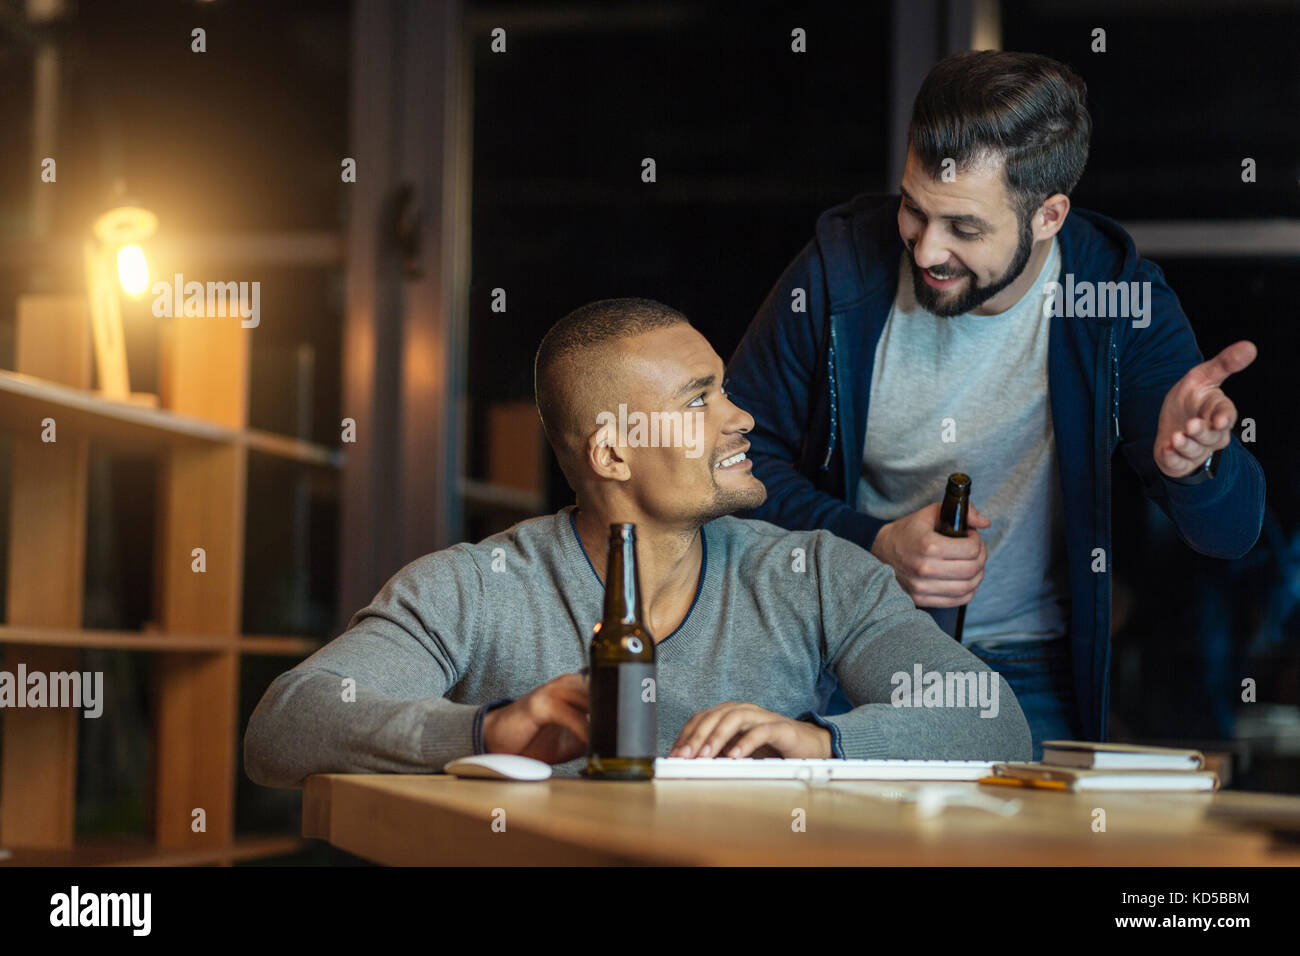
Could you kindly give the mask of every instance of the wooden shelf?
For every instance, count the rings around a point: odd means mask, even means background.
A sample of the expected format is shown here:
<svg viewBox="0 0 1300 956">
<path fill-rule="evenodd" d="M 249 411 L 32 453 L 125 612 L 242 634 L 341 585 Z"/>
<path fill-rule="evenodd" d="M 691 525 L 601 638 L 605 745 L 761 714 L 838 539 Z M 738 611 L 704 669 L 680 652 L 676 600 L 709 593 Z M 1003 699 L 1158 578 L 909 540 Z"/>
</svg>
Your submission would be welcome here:
<svg viewBox="0 0 1300 956">
<path fill-rule="evenodd" d="M 9 370 L 0 370 L 0 431 L 11 434 L 38 435 L 42 418 L 54 417 L 61 434 L 115 441 L 129 447 L 153 449 L 183 442 L 212 443 L 243 446 L 251 450 L 288 460 L 337 470 L 343 468 L 344 452 L 287 436 L 251 429 L 236 429 L 207 420 L 152 407 L 108 400 L 89 390 L 64 385 Z"/>
<path fill-rule="evenodd" d="M 22 626 L 0 626 L 0 644 L 127 650 L 127 651 L 208 653 L 236 650 L 243 654 L 293 656 L 310 654 L 322 646 L 322 641 L 311 637 L 271 635 L 243 635 L 234 642 L 226 635 L 177 634 L 158 631 L 119 631 L 80 629 L 68 629 Z"/>
<path fill-rule="evenodd" d="M 239 640 L 239 649 L 241 654 L 254 654 L 274 656 L 308 656 L 324 645 L 325 641 L 309 637 L 272 635 L 243 635 Z"/>
<path fill-rule="evenodd" d="M 252 837 L 236 839 L 233 844 L 213 849 L 162 851 L 143 837 L 128 836 L 115 838 L 98 837 L 91 840 L 81 841 L 69 849 L 10 848 L 11 856 L 0 860 L 0 866 L 179 866 L 226 865 L 236 862 L 293 854 L 308 848 L 306 841 L 297 837 Z"/>
<path fill-rule="evenodd" d="M 109 400 L 92 389 L 91 325 L 84 294 L 18 296 L 14 371 L 0 370 L 0 433 L 8 433 L 12 445 L 5 625 L 0 626 L 0 665 L 52 673 L 79 670 L 84 649 L 150 652 L 151 833 L 148 838 L 119 837 L 92 843 L 76 838 L 79 713 L 73 708 L 13 708 L 0 714 L 0 845 L 18 846 L 9 862 L 38 864 L 197 865 L 294 852 L 302 845 L 297 835 L 249 841 L 235 838 L 241 658 L 246 654 L 300 658 L 321 646 L 313 637 L 241 634 L 249 458 L 259 454 L 309 466 L 298 478 L 339 477 L 342 451 L 247 427 L 250 336 L 238 325 L 184 316 L 159 325 L 158 388 L 168 408 Z M 83 618 L 92 443 L 142 450 L 157 462 L 157 481 L 149 490 L 154 510 L 153 626 L 147 631 L 90 630 L 79 626 Z M 192 831 L 191 810 L 202 805 L 207 813 L 207 832 Z M 57 422 L 57 443 L 41 442 L 42 419 Z M 201 545 L 207 556 L 204 574 L 192 573 L 192 551 Z"/>
<path fill-rule="evenodd" d="M 332 449 L 303 440 L 268 432 L 255 430 L 248 430 L 242 433 L 242 440 L 250 450 L 305 464 L 316 465 L 335 470 L 342 470 L 345 453 L 336 449 Z"/>
</svg>

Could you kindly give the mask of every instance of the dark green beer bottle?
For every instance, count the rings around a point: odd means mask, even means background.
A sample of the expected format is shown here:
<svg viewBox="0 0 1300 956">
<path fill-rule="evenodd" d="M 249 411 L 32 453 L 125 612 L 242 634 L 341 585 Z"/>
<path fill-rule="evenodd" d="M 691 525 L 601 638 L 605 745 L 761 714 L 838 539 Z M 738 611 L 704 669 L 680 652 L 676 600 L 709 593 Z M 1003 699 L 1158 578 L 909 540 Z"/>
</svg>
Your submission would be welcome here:
<svg viewBox="0 0 1300 956">
<path fill-rule="evenodd" d="M 590 646 L 589 697 L 590 728 L 588 762 L 584 775 L 590 777 L 629 780 L 652 779 L 657 746 L 655 641 L 641 619 L 642 607 L 635 548 L 635 524 L 610 524 L 603 619 L 595 626 Z"/>
<path fill-rule="evenodd" d="M 964 537 L 967 531 L 970 500 L 971 480 L 968 475 L 958 472 L 949 476 L 936 530 L 939 534 L 951 537 Z M 967 604 L 954 609 L 937 609 L 943 612 L 935 615 L 940 627 L 957 641 L 961 642 Z"/>
</svg>

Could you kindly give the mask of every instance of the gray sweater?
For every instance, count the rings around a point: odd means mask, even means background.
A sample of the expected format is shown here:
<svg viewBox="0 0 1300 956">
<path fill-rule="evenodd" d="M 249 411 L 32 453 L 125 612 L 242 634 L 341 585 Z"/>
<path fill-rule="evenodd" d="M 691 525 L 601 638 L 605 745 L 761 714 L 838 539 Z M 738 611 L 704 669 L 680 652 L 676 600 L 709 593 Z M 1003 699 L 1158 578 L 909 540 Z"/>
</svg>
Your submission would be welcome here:
<svg viewBox="0 0 1300 956">
<path fill-rule="evenodd" d="M 764 522 L 727 516 L 703 526 L 704 566 L 693 604 L 680 627 L 656 646 L 659 755 L 667 755 L 683 725 L 697 711 L 728 701 L 750 702 L 787 717 L 812 720 L 831 730 L 836 757 L 1028 760 L 1031 746 L 1028 724 L 1006 681 L 944 634 L 900 589 L 891 569 L 860 548 L 825 531 L 789 531 Z M 245 766 L 250 779 L 266 786 L 299 787 L 307 775 L 323 772 L 436 772 L 456 757 L 482 752 L 481 720 L 488 705 L 520 696 L 552 678 L 584 668 L 591 630 L 602 614 L 603 587 L 577 536 L 571 506 L 552 516 L 530 519 L 476 544 L 462 544 L 416 559 L 393 576 L 370 604 L 353 616 L 345 632 L 272 683 L 250 718 L 245 740 Z M 816 688 L 823 666 L 833 670 L 854 710 L 821 718 Z M 996 702 L 996 711 L 973 700 L 976 677 Z M 576 775 L 586 758 L 556 765 L 556 775 Z M 966 674 L 970 698 L 958 697 Z"/>
</svg>

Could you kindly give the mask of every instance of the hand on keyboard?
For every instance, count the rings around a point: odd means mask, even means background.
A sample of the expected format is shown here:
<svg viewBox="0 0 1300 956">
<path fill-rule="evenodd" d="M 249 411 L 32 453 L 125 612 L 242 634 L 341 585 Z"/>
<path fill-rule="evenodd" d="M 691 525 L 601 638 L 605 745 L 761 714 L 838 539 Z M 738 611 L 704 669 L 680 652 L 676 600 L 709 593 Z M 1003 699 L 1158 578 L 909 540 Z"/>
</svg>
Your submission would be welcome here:
<svg viewBox="0 0 1300 956">
<path fill-rule="evenodd" d="M 831 732 L 815 724 L 785 717 L 750 703 L 726 702 L 697 713 L 687 721 L 670 752 L 670 758 L 688 758 L 720 756 L 746 758 L 757 754 L 760 749 L 788 758 L 832 758 Z"/>
</svg>

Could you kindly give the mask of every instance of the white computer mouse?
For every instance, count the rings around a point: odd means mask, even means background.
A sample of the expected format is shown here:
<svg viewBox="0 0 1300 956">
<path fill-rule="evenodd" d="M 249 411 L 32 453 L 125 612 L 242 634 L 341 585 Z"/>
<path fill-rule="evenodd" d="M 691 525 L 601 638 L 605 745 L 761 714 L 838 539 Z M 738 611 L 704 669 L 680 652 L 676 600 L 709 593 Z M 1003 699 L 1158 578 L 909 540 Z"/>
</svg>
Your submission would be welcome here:
<svg viewBox="0 0 1300 956">
<path fill-rule="evenodd" d="M 451 761 L 444 766 L 444 772 L 461 777 L 514 780 L 519 781 L 539 781 L 549 778 L 552 773 L 551 766 L 543 761 L 518 755 L 493 753 L 468 756 Z"/>
</svg>

